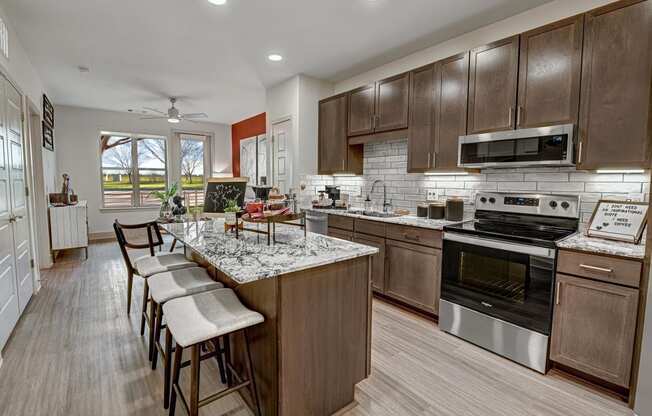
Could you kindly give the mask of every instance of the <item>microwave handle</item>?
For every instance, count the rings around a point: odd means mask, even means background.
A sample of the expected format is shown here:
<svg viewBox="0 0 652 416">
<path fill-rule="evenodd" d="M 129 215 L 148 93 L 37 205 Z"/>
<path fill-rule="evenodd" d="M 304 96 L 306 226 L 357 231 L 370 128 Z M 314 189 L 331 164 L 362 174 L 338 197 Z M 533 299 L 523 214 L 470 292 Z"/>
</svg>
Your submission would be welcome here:
<svg viewBox="0 0 652 416">
<path fill-rule="evenodd" d="M 524 245 L 515 243 L 507 242 L 473 236 L 474 237 L 449 232 L 445 232 L 443 239 L 450 241 L 458 242 L 475 246 L 479 246 L 524 254 L 540 257 L 549 258 L 555 258 L 555 250 L 543 247 Z"/>
</svg>

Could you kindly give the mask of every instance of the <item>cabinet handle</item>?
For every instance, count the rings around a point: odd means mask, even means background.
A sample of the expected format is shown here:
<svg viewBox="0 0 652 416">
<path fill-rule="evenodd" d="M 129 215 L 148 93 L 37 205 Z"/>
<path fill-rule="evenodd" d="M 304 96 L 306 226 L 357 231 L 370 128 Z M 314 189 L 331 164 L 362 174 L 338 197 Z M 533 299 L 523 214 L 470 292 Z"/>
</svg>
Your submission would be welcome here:
<svg viewBox="0 0 652 416">
<path fill-rule="evenodd" d="M 605 273 L 613 273 L 613 269 L 594 266 L 583 264 L 578 265 L 582 268 L 592 271 L 602 272 Z"/>
<path fill-rule="evenodd" d="M 582 143 L 580 140 L 579 145 L 578 154 L 577 163 L 578 164 L 580 164 L 582 160 Z"/>
<path fill-rule="evenodd" d="M 520 126 L 521 124 L 521 118 L 522 110 L 522 106 L 518 106 L 517 109 L 517 118 L 516 122 L 517 126 Z"/>
<path fill-rule="evenodd" d="M 556 292 L 555 301 L 555 305 L 559 305 L 560 301 L 561 283 L 560 281 L 557 281 L 556 286 Z"/>
<path fill-rule="evenodd" d="M 428 152 L 428 163 L 427 167 L 430 168 L 431 166 L 431 152 Z"/>
<path fill-rule="evenodd" d="M 345 161 L 346 160 L 342 159 L 342 171 L 346 170 L 345 169 Z"/>
<path fill-rule="evenodd" d="M 417 236 L 413 236 L 406 234 L 404 234 L 404 238 L 408 240 L 415 241 L 419 241 L 419 237 Z"/>
<path fill-rule="evenodd" d="M 509 107 L 508 114 L 508 124 L 510 128 L 512 125 L 512 114 L 514 109 L 513 107 Z"/>
</svg>

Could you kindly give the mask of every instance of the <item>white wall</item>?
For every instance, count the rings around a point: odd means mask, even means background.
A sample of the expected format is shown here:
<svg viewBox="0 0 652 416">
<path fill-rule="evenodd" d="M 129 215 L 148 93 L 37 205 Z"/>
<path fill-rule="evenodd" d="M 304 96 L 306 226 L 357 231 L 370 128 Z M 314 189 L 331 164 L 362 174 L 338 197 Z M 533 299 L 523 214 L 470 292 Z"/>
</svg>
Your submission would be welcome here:
<svg viewBox="0 0 652 416">
<path fill-rule="evenodd" d="M 274 122 L 286 117 L 291 117 L 292 121 L 291 143 L 292 147 L 292 180 L 289 186 L 296 189 L 301 175 L 317 173 L 317 136 L 318 114 L 318 101 L 322 98 L 333 94 L 333 87 L 331 83 L 302 75 L 298 75 L 270 88 L 266 92 L 267 131 L 272 132 L 271 126 Z"/>
<path fill-rule="evenodd" d="M 158 209 L 112 210 L 101 210 L 101 191 L 99 137 L 101 131 L 111 131 L 161 135 L 172 138 L 172 130 L 180 130 L 212 133 L 214 137 L 212 161 L 214 172 L 231 172 L 231 142 L 229 125 L 210 123 L 181 123 L 173 126 L 165 120 L 140 120 L 137 115 L 124 113 L 65 106 L 56 106 L 57 122 L 57 133 L 55 143 L 57 159 L 57 179 L 64 173 L 70 174 L 72 187 L 80 198 L 88 201 L 89 213 L 89 225 L 91 233 L 111 232 L 114 219 L 118 219 L 126 223 L 153 220 L 158 215 Z"/>
<path fill-rule="evenodd" d="M 612 2 L 613 0 L 556 0 L 538 7 L 438 44 L 358 75 L 335 83 L 335 93 L 347 91 L 360 86 L 428 64 L 487 43 L 527 31 L 564 18 L 569 17 Z"/>
</svg>

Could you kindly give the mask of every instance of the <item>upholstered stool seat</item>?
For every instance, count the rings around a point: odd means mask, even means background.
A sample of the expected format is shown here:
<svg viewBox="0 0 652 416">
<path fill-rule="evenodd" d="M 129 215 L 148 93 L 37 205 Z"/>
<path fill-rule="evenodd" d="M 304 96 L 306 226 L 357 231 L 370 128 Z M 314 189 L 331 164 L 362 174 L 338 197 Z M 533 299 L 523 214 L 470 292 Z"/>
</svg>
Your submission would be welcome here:
<svg viewBox="0 0 652 416">
<path fill-rule="evenodd" d="M 264 318 L 260 313 L 247 309 L 239 300 L 232 289 L 219 289 L 187 297 L 175 299 L 168 302 L 163 306 L 164 315 L 166 315 L 168 328 L 172 333 L 177 344 L 185 347 L 210 340 L 263 322 Z"/>
<path fill-rule="evenodd" d="M 137 274 L 145 278 L 147 278 L 155 274 L 192 267 L 198 267 L 197 263 L 191 261 L 185 258 L 184 254 L 180 253 L 167 253 L 153 256 L 142 256 L 135 260 L 134 265 Z"/>
<path fill-rule="evenodd" d="M 205 269 L 200 267 L 192 267 L 182 269 L 159 273 L 152 276 L 148 280 L 150 292 L 152 298 L 156 304 L 163 304 L 172 299 L 196 294 L 202 292 L 223 288 L 223 284 L 212 279 Z"/>
</svg>

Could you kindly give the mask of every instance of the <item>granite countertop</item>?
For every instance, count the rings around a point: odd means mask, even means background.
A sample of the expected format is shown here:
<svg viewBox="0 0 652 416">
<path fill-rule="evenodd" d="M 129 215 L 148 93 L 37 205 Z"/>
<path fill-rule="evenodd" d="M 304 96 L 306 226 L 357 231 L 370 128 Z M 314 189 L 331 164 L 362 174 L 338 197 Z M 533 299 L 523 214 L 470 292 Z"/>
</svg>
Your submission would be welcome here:
<svg viewBox="0 0 652 416">
<path fill-rule="evenodd" d="M 364 215 L 337 209 L 319 209 L 308 207 L 310 208 L 301 208 L 305 211 L 314 212 L 337 215 L 374 221 L 424 228 L 436 230 L 442 230 L 444 226 L 460 223 L 464 221 L 456 221 L 438 220 L 430 219 L 408 215 L 403 216 L 386 218 L 369 216 Z M 471 218 L 464 218 L 467 220 Z"/>
<path fill-rule="evenodd" d="M 267 236 L 245 231 L 240 233 L 240 238 L 236 239 L 235 234 L 224 232 L 224 219 L 217 219 L 212 221 L 206 221 L 166 224 L 160 225 L 169 233 L 202 256 L 211 264 L 238 283 L 242 284 L 262 279 L 370 255 L 378 253 L 377 248 L 309 232 L 305 238 L 303 229 L 293 226 L 276 224 L 276 243 L 267 246 Z M 246 228 L 253 228 L 257 225 L 246 224 Z"/>
<path fill-rule="evenodd" d="M 558 248 L 576 250 L 596 254 L 604 254 L 628 258 L 638 260 L 643 260 L 645 255 L 645 244 L 638 245 L 631 243 L 586 236 L 583 232 L 579 232 L 557 242 Z"/>
</svg>

